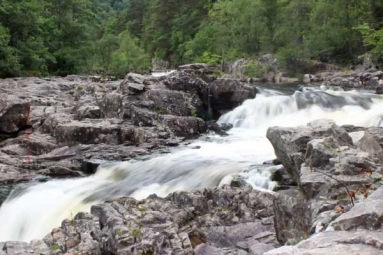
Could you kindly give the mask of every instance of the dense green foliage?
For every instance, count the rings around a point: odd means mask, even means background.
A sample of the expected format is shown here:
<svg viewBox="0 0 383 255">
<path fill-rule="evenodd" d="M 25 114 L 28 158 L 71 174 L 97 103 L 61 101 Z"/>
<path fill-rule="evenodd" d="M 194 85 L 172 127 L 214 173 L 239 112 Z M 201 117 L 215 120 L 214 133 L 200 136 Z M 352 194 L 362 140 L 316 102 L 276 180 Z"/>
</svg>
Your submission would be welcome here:
<svg viewBox="0 0 383 255">
<path fill-rule="evenodd" d="M 347 65 L 353 63 L 358 55 L 370 52 L 378 63 L 383 63 L 383 2 L 375 0 L 1 0 L 0 5 L 0 77 L 27 75 L 62 75 L 80 73 L 98 73 L 122 76 L 129 71 L 141 72 L 150 69 L 150 59 L 155 58 L 168 62 L 173 66 L 193 61 L 212 63 L 219 63 L 245 57 L 255 57 L 265 53 L 275 53 L 288 67 L 297 66 L 308 60 L 318 60 Z M 249 67 L 249 72 L 260 72 L 255 68 Z"/>
<path fill-rule="evenodd" d="M 130 36 L 127 27 L 119 18 L 129 6 L 129 0 L 1 0 L 0 5 L 0 77 L 27 75 L 62 75 L 80 73 L 100 72 L 122 76 L 128 71 L 142 71 L 149 68 L 149 57 L 140 46 L 136 39 Z"/>
</svg>

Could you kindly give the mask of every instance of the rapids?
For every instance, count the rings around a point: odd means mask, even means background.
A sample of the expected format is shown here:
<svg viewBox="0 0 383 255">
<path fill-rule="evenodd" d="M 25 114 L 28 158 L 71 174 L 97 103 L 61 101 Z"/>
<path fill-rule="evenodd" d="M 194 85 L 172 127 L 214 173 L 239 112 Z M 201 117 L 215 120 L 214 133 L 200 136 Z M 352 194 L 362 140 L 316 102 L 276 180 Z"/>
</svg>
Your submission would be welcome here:
<svg viewBox="0 0 383 255">
<path fill-rule="evenodd" d="M 55 180 L 44 183 L 38 183 L 23 189 L 13 191 L 0 209 L 0 241 L 28 241 L 45 236 L 53 228 L 59 226 L 62 220 L 73 216 L 80 211 L 89 211 L 92 204 L 123 196 L 131 196 L 137 199 L 142 199 L 153 193 L 163 196 L 178 190 L 189 190 L 215 186 L 229 183 L 234 175 L 239 175 L 252 186 L 272 190 L 276 184 L 270 181 L 270 170 L 261 164 L 275 157 L 273 149 L 265 136 L 268 126 L 292 126 L 305 125 L 310 121 L 321 118 L 334 119 L 338 125 L 349 124 L 364 126 L 383 126 L 383 97 L 361 92 L 344 92 L 316 89 L 302 89 L 290 95 L 267 89 L 259 89 L 257 97 L 248 101 L 220 118 L 219 123 L 231 123 L 234 127 L 226 138 L 213 135 L 207 135 L 187 146 L 174 149 L 170 154 L 155 156 L 145 161 L 112 162 L 101 165 L 94 176 L 79 179 Z"/>
</svg>

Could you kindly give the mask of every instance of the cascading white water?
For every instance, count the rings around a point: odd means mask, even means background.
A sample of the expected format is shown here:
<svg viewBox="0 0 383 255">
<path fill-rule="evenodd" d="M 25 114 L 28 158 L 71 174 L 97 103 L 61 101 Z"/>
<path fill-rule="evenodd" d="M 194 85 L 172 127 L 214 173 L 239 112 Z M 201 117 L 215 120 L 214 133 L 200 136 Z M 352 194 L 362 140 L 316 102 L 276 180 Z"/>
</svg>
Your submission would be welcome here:
<svg viewBox="0 0 383 255">
<path fill-rule="evenodd" d="M 28 241 L 45 236 L 51 229 L 58 226 L 64 218 L 70 217 L 81 211 L 88 211 L 91 205 L 105 200 L 125 196 L 130 196 L 140 199 L 154 193 L 160 196 L 164 196 L 174 191 L 181 190 L 189 190 L 210 187 L 229 182 L 233 174 L 240 174 L 251 186 L 272 189 L 275 185 L 269 178 L 270 173 L 266 168 L 261 166 L 263 162 L 274 158 L 274 152 L 272 147 L 265 136 L 267 128 L 271 126 L 294 126 L 303 125 L 312 120 L 320 118 L 334 119 L 338 124 L 352 124 L 364 126 L 377 126 L 381 125 L 383 114 L 383 98 L 376 96 L 354 92 L 341 92 L 313 90 L 304 90 L 291 96 L 282 95 L 268 91 L 264 94 L 259 94 L 256 99 L 246 101 L 243 105 L 221 117 L 220 122 L 233 124 L 234 128 L 229 133 L 229 137 L 222 137 L 211 135 L 182 148 L 175 149 L 172 153 L 155 157 L 146 161 L 135 161 L 115 163 L 108 163 L 100 166 L 96 174 L 87 178 L 67 180 L 56 180 L 32 186 L 19 193 L 12 193 L 0 209 L 0 241 L 13 240 Z"/>
</svg>

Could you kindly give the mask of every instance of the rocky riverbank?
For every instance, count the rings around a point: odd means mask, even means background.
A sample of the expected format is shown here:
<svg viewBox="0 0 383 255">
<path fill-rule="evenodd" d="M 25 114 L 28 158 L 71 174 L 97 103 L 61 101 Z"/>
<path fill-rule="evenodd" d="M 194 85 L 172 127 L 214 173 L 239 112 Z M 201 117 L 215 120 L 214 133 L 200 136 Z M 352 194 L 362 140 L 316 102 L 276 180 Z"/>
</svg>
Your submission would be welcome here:
<svg viewBox="0 0 383 255">
<path fill-rule="evenodd" d="M 364 128 L 352 126 L 338 126 L 328 120 L 317 120 L 305 126 L 294 128 L 270 127 L 266 135 L 275 149 L 278 160 L 284 166 L 276 171 L 273 178 L 280 180 L 291 180 L 276 192 L 261 190 L 255 190 L 248 186 L 236 188 L 228 186 L 189 192 L 176 192 L 162 199 L 154 195 L 140 202 L 131 198 L 122 198 L 93 206 L 90 214 L 82 213 L 63 221 L 62 226 L 53 230 L 42 240 L 29 243 L 9 242 L 2 244 L 4 254 L 193 254 L 201 255 L 222 254 L 282 255 L 305 254 L 309 255 L 326 254 L 332 255 L 347 254 L 381 254 L 383 250 L 382 225 L 383 202 L 382 198 L 383 128 Z"/>
<path fill-rule="evenodd" d="M 267 137 L 274 149 L 277 159 L 266 164 L 279 165 L 271 170 L 271 180 L 279 183 L 274 191 L 254 189 L 240 179 L 230 178 L 221 187 L 185 192 L 176 192 L 162 198 L 152 195 L 146 199 L 120 198 L 93 205 L 89 213 L 79 213 L 63 221 L 61 227 L 55 228 L 42 239 L 29 242 L 0 242 L 0 254 L 139 254 L 254 255 L 381 254 L 383 250 L 382 228 L 383 196 L 383 128 L 368 128 L 353 126 L 337 126 L 332 120 L 317 120 L 296 128 L 269 127 Z M 181 146 L 189 140 L 210 131 L 225 137 L 229 125 L 220 125 L 214 122 L 218 117 L 256 95 L 256 89 L 236 79 L 218 79 L 214 69 L 202 64 L 180 66 L 177 71 L 161 77 L 146 75 L 128 74 L 123 81 L 104 80 L 99 77 L 73 76 L 62 78 L 25 78 L 0 80 L 0 147 L 1 193 L 5 198 L 13 185 L 56 178 L 80 177 L 93 174 L 101 163 L 107 161 L 127 161 L 131 159 L 148 159 L 152 154 L 169 153 L 174 146 Z M 373 99 L 364 101 L 349 94 L 338 97 L 323 91 L 302 93 L 282 100 L 293 100 L 302 111 L 310 105 L 332 108 L 331 102 L 338 108 L 345 106 L 368 108 Z M 277 106 L 282 115 L 286 103 Z M 272 109 L 266 104 L 265 114 L 269 115 Z M 241 108 L 241 115 L 252 114 Z M 275 100 L 259 95 L 260 100 Z"/>
<path fill-rule="evenodd" d="M 177 146 L 188 139 L 198 136 L 211 129 L 222 135 L 226 133 L 219 126 L 209 121 L 220 116 L 224 112 L 237 106 L 247 99 L 255 98 L 255 89 L 237 80 L 217 79 L 213 70 L 202 64 L 181 66 L 177 71 L 162 77 L 134 74 L 128 74 L 123 81 L 105 80 L 100 77 L 78 76 L 43 78 L 21 78 L 0 80 L 0 170 L 2 174 L 0 178 L 0 186 L 8 185 L 35 180 L 44 180 L 48 177 L 77 177 L 94 173 L 100 163 L 106 161 L 123 161 L 152 154 L 168 152 L 171 147 Z"/>
</svg>

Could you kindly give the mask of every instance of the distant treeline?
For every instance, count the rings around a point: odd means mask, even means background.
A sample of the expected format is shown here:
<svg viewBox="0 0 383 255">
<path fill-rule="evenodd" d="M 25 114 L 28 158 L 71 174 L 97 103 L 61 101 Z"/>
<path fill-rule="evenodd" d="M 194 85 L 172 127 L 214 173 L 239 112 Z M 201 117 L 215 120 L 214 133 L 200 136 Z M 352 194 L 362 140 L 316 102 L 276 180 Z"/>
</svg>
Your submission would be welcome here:
<svg viewBox="0 0 383 255">
<path fill-rule="evenodd" d="M 303 60 L 318 60 L 326 62 L 346 65 L 354 63 L 359 55 L 369 53 L 377 63 L 383 64 L 383 1 L 372 0 L 130 0 L 0 0 L 0 77 L 59 75 L 82 73 L 102 73 L 121 76 L 130 71 L 142 72 L 151 68 L 151 58 L 167 61 L 173 66 L 191 62 L 219 63 L 240 58 L 256 57 L 265 53 L 274 53 L 283 64 L 290 67 L 298 66 Z"/>
</svg>

